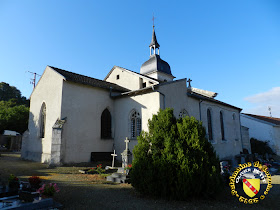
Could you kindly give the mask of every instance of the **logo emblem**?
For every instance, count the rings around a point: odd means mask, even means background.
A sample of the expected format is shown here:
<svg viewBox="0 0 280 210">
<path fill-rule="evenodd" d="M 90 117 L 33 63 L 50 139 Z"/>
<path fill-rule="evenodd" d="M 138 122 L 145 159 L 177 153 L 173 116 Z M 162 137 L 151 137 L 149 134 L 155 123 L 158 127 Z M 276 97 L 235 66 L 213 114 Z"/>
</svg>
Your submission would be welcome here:
<svg viewBox="0 0 280 210">
<path fill-rule="evenodd" d="M 263 166 L 258 162 L 253 163 L 249 162 L 248 163 L 240 164 L 239 165 L 230 177 L 230 183 L 229 183 L 231 190 L 231 194 L 239 199 L 239 201 L 246 204 L 248 203 L 250 204 L 257 203 L 262 200 L 267 196 L 269 191 L 272 187 L 271 176 L 266 166 Z"/>
<path fill-rule="evenodd" d="M 257 195 L 260 189 L 260 179 L 248 179 L 244 178 L 243 181 L 243 189 L 246 194 L 247 195 L 252 198 L 253 197 Z"/>
</svg>

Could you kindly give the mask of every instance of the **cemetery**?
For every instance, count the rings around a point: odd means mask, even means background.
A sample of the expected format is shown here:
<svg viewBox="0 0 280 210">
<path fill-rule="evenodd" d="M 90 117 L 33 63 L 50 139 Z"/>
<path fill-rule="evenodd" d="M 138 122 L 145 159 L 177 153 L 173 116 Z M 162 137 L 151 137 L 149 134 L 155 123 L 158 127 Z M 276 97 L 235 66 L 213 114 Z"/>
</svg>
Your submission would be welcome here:
<svg viewBox="0 0 280 210">
<path fill-rule="evenodd" d="M 202 208 L 207 208 L 209 204 L 214 208 L 226 208 L 230 207 L 237 208 L 247 208 L 233 199 L 227 186 L 222 191 L 215 199 L 208 200 L 200 199 L 193 199 L 189 201 L 170 201 L 163 199 L 145 197 L 139 195 L 129 183 L 129 171 L 132 167 L 131 162 L 131 151 L 129 151 L 129 141 L 127 138 L 123 141 L 126 146 L 124 151 L 120 154 L 122 157 L 122 162 L 115 161 L 118 154 L 112 152 L 110 161 L 92 162 L 84 165 L 53 167 L 43 164 L 21 160 L 18 154 L 12 153 L 2 153 L 0 160 L 0 165 L 1 169 L 0 176 L 0 209 L 48 209 L 79 208 L 81 204 L 89 208 L 112 208 L 121 209 L 123 205 L 127 205 L 127 209 L 134 208 L 144 207 L 148 209 L 161 208 L 172 209 L 191 208 L 195 207 Z M 272 176 L 273 186 L 269 196 L 263 202 L 258 205 L 262 207 L 274 208 L 280 205 L 278 197 L 280 190 L 280 174 L 278 170 L 280 166 L 276 160 L 271 158 L 266 160 L 262 159 L 261 161 L 267 165 Z M 57 183 L 59 190 L 51 196 L 43 196 L 39 189 L 44 184 Z M 234 168 L 228 161 L 221 161 L 221 174 L 231 173 Z M 251 158 L 260 160 L 261 157 L 256 154 L 245 158 Z M 21 175 L 10 175 L 13 172 Z M 39 176 L 33 176 L 34 172 Z M 241 158 L 240 161 L 245 161 L 245 159 Z M 9 180 L 9 182 L 5 181 L 5 178 Z M 17 179 L 17 183 L 12 181 Z M 126 202 L 128 198 L 130 202 Z M 91 205 L 98 205 L 93 207 Z"/>
</svg>

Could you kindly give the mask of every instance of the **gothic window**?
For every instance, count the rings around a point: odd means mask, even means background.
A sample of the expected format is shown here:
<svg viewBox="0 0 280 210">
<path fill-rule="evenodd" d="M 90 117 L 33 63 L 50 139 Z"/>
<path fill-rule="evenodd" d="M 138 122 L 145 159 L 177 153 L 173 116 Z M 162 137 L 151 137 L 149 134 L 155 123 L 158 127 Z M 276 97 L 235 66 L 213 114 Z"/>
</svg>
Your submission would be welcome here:
<svg viewBox="0 0 280 210">
<path fill-rule="evenodd" d="M 186 116 L 189 116 L 188 112 L 184 109 L 179 113 L 179 118 L 182 118 Z"/>
<path fill-rule="evenodd" d="M 47 104 L 43 103 L 41 108 L 40 117 L 40 138 L 44 138 L 45 137 L 45 133 L 46 119 L 46 105 Z"/>
<path fill-rule="evenodd" d="M 209 140 L 213 140 L 213 131 L 212 128 L 213 130 L 212 125 L 212 121 L 211 110 L 209 109 L 207 109 L 207 116 L 208 130 L 208 138 Z"/>
<path fill-rule="evenodd" d="M 220 110 L 220 120 L 221 132 L 222 140 L 225 140 L 224 123 L 223 114 L 222 110 L 221 112 Z"/>
<path fill-rule="evenodd" d="M 112 138 L 111 133 L 112 135 L 111 128 L 111 115 L 108 109 L 107 108 L 102 112 L 101 119 L 101 138 L 104 139 L 108 139 Z"/>
<path fill-rule="evenodd" d="M 135 138 L 140 135 L 141 129 L 142 131 L 141 126 L 141 118 L 139 113 L 134 110 L 133 110 L 130 117 L 130 122 L 131 134 L 131 138 Z"/>
</svg>

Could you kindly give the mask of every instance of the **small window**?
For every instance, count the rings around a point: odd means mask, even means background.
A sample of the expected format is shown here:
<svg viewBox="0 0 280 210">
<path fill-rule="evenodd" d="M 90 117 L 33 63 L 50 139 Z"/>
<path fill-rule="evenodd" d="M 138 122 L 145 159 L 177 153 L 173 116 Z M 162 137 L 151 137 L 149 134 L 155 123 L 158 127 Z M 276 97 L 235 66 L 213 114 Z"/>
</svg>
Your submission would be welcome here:
<svg viewBox="0 0 280 210">
<path fill-rule="evenodd" d="M 116 75 L 116 76 L 117 81 L 120 77 L 120 75 Z"/>
<path fill-rule="evenodd" d="M 211 110 L 209 109 L 207 109 L 207 116 L 208 130 L 208 138 L 211 142 L 213 139 L 213 134 L 212 125 L 212 121 Z"/>
<path fill-rule="evenodd" d="M 182 118 L 186 116 L 189 116 L 188 112 L 184 109 L 179 113 L 179 118 Z"/>
<path fill-rule="evenodd" d="M 144 88 L 146 87 L 146 83 L 145 81 L 142 85 L 143 89 Z"/>
</svg>

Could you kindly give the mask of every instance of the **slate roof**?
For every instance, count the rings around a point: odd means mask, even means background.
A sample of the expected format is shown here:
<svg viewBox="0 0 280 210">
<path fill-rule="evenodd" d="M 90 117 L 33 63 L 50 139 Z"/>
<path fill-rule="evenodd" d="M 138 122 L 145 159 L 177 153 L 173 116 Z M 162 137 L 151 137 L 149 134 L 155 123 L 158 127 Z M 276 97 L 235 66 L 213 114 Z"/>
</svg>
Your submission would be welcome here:
<svg viewBox="0 0 280 210">
<path fill-rule="evenodd" d="M 243 114 L 257 119 L 262 120 L 267 122 L 272 123 L 276 125 L 280 125 L 280 118 L 268 117 L 266 116 L 256 115 L 244 113 L 241 114 Z"/>
<path fill-rule="evenodd" d="M 129 90 L 118 85 L 108 82 L 93 78 L 78 74 L 64 70 L 54 67 L 50 66 L 48 66 L 60 74 L 65 77 L 66 81 L 70 81 L 76 83 L 87 85 L 94 87 L 97 87 L 110 90 L 111 87 L 113 91 L 124 92 L 130 91 Z"/>
<path fill-rule="evenodd" d="M 155 32 L 154 27 L 153 25 L 153 29 L 152 40 L 149 46 L 150 47 L 155 46 L 157 48 L 161 47 L 160 46 L 157 41 Z"/>
<path fill-rule="evenodd" d="M 188 92 L 187 95 L 191 97 L 196 98 L 200 100 L 205 100 L 220 104 L 226 106 L 236 109 L 240 110 L 241 111 L 242 109 L 229 104 L 223 102 L 209 97 L 193 92 Z"/>
<path fill-rule="evenodd" d="M 155 71 L 159 71 L 164 73 L 167 74 L 172 75 L 170 65 L 165 61 L 161 59 L 159 55 L 155 54 L 154 54 L 150 56 L 149 60 L 143 63 L 140 69 L 140 73 L 143 74 L 147 74 Z"/>
</svg>

